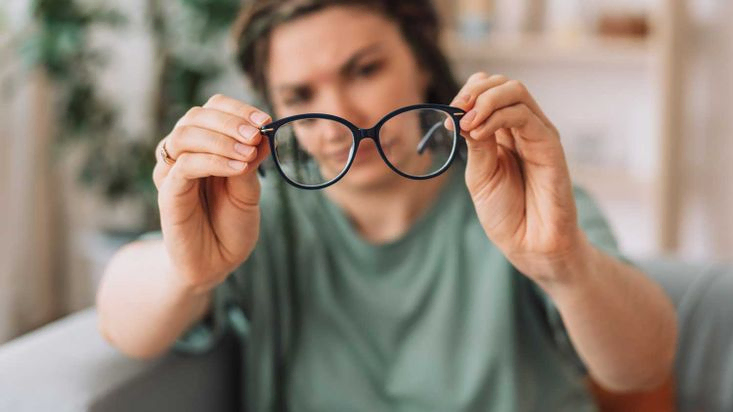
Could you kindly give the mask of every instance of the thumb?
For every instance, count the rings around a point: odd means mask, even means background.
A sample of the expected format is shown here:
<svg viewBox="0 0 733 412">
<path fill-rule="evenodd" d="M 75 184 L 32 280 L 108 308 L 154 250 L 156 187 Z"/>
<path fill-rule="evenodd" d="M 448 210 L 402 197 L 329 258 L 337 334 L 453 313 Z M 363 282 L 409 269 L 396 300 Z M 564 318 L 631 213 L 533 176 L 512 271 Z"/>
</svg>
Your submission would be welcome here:
<svg viewBox="0 0 733 412">
<path fill-rule="evenodd" d="M 479 187 L 486 183 L 490 177 L 494 175 L 495 170 L 498 165 L 497 142 L 496 137 L 493 133 L 492 135 L 483 137 L 480 141 L 469 136 L 464 136 L 466 142 L 467 150 L 466 180 L 469 190 L 473 192 L 479 189 Z"/>
</svg>

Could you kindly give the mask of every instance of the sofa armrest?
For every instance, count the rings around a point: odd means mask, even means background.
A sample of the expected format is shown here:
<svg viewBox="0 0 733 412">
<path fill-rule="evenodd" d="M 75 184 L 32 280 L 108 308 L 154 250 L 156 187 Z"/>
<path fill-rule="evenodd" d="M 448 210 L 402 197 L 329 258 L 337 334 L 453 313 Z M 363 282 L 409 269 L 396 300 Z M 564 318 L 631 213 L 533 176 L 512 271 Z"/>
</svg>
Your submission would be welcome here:
<svg viewBox="0 0 733 412">
<path fill-rule="evenodd" d="M 678 406 L 680 411 L 733 411 L 733 322 L 733 266 L 721 264 L 701 264 L 686 263 L 668 259 L 660 259 L 641 263 L 640 267 L 662 286 L 675 304 L 678 318 L 679 332 L 676 367 Z"/>
<path fill-rule="evenodd" d="M 60 411 L 199 411 L 203 410 L 232 411 L 237 410 L 238 361 L 235 343 L 230 339 L 224 339 L 212 352 L 198 356 L 170 353 L 150 361 L 134 360 L 126 357 L 106 342 L 98 333 L 96 311 L 92 308 L 74 314 L 0 346 L 0 410 L 23 412 L 47 410 Z"/>
</svg>

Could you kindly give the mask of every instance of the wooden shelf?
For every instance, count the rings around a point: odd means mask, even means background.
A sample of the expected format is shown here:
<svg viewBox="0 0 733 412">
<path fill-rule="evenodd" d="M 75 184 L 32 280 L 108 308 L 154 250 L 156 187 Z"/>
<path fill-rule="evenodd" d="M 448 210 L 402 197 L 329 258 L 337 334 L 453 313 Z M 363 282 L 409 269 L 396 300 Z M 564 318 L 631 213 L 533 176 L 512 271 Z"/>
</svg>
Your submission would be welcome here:
<svg viewBox="0 0 733 412">
<path fill-rule="evenodd" d="M 616 38 L 609 38 L 586 36 L 563 38 L 537 34 L 527 34 L 515 36 L 489 35 L 481 38 L 471 39 L 462 38 L 458 33 L 453 31 L 444 33 L 443 42 L 444 49 L 453 60 L 464 62 L 477 62 L 494 61 L 502 63 L 566 63 L 639 65 L 644 66 L 652 61 L 654 48 L 652 39 Z"/>
</svg>

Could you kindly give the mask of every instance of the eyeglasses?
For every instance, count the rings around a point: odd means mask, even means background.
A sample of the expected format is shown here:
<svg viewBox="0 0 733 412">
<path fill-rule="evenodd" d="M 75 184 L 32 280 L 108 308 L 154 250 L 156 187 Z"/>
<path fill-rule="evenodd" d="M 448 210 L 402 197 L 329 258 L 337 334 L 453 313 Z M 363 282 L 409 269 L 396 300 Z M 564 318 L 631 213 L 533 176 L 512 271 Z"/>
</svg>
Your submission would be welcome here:
<svg viewBox="0 0 733 412">
<path fill-rule="evenodd" d="M 325 188 L 337 182 L 348 172 L 355 160 L 361 140 L 372 139 L 376 147 L 376 151 L 389 168 L 405 178 L 420 180 L 434 178 L 447 170 L 458 152 L 458 134 L 460 118 L 465 114 L 464 110 L 450 106 L 437 104 L 420 104 L 401 108 L 387 114 L 372 128 L 360 129 L 347 120 L 330 114 L 316 113 L 301 114 L 280 119 L 260 128 L 260 132 L 267 137 L 275 166 L 286 181 L 295 187 L 312 190 Z M 376 157 L 376 153 L 366 150 L 358 155 Z M 264 177 L 264 170 L 260 168 L 260 174 Z M 452 124 L 452 131 L 447 125 Z"/>
</svg>

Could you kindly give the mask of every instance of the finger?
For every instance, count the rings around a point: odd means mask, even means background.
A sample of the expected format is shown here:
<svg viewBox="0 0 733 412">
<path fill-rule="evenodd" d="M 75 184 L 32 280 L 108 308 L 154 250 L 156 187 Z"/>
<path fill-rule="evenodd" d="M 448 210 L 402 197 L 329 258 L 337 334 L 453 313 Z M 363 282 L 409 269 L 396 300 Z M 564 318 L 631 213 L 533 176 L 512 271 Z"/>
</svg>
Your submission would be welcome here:
<svg viewBox="0 0 733 412">
<path fill-rule="evenodd" d="M 489 90 L 477 98 L 477 102 L 476 106 L 477 114 L 469 126 L 468 121 L 466 126 L 470 128 L 475 127 L 483 122 L 490 115 L 492 111 L 515 104 L 521 103 L 527 106 L 540 120 L 546 126 L 551 129 L 555 130 L 554 126 L 547 117 L 539 106 L 534 98 L 524 84 L 515 80 L 511 80 L 496 88 L 498 90 Z"/>
<path fill-rule="evenodd" d="M 511 133 L 508 129 L 500 129 L 495 133 L 496 139 L 498 144 L 504 147 L 509 150 L 516 151 L 516 145 Z M 445 122 L 445 126 L 448 130 L 453 131 L 453 123 L 452 119 L 448 118 Z"/>
<path fill-rule="evenodd" d="M 450 106 L 458 107 L 468 111 L 473 107 L 479 95 L 480 95 L 485 91 L 510 81 L 507 77 L 502 75 L 491 75 L 481 72 L 471 76 L 459 92 L 455 99 L 451 102 Z"/>
<path fill-rule="evenodd" d="M 476 195 L 481 187 L 488 187 L 487 182 L 493 177 L 498 166 L 498 152 L 496 140 L 491 135 L 487 138 L 482 140 L 477 140 L 470 138 L 466 138 L 467 154 L 466 177 L 467 187 L 472 194 Z"/>
<path fill-rule="evenodd" d="M 214 154 L 228 158 L 232 160 L 239 160 L 245 162 L 250 162 L 256 158 L 258 149 L 256 145 L 241 142 L 221 133 L 198 127 L 190 126 L 178 126 L 166 139 L 166 150 L 172 158 L 177 159 L 182 154 L 187 152 L 194 153 L 205 153 Z"/>
<path fill-rule="evenodd" d="M 227 136 L 222 135 L 203 129 L 190 128 L 190 135 L 201 133 L 204 140 L 191 138 L 194 142 L 190 145 L 185 143 L 180 146 L 174 146 L 178 143 L 172 143 L 173 139 L 166 143 L 166 148 L 173 158 L 179 158 L 183 153 L 204 153 L 215 154 L 233 160 L 238 160 L 248 163 L 248 170 L 255 170 L 267 157 L 270 153 L 270 148 L 268 142 L 263 139 L 257 146 L 249 145 L 244 145 L 235 141 Z M 159 190 L 163 181 L 173 167 L 159 158 L 153 171 L 153 179 L 156 186 Z M 227 144 L 233 144 L 233 149 L 227 148 Z M 159 153 L 159 149 L 163 141 L 161 141 L 156 152 Z M 242 149 L 237 147 L 242 145 Z M 232 154 L 233 150 L 237 154 Z"/>
<path fill-rule="evenodd" d="M 515 128 L 522 131 L 521 135 L 523 139 L 532 140 L 540 140 L 549 134 L 545 126 L 533 111 L 532 111 L 524 104 L 517 104 L 495 111 L 486 122 L 479 127 L 469 132 L 470 138 L 476 140 L 484 140 L 495 134 L 501 129 L 510 129 Z"/>
<path fill-rule="evenodd" d="M 451 103 L 451 106 L 460 108 L 468 112 L 473 108 L 476 103 L 477 98 L 485 91 L 510 81 L 507 77 L 502 75 L 489 75 L 483 72 L 479 72 L 470 76 L 466 83 L 458 94 Z M 454 127 L 454 122 L 450 119 L 446 119 L 444 125 L 448 130 L 453 131 Z"/>
<path fill-rule="evenodd" d="M 498 145 L 502 146 L 509 150 L 516 152 L 517 151 L 516 147 L 516 143 L 511 133 L 510 129 L 499 129 L 495 134 Z"/>
<path fill-rule="evenodd" d="M 230 159 L 222 156 L 206 153 L 183 153 L 177 160 L 168 173 L 166 180 L 171 186 L 171 189 L 182 191 L 189 187 L 190 181 L 193 180 L 212 176 L 223 177 L 229 177 L 238 176 L 246 173 L 252 169 L 248 163 Z"/>
<path fill-rule="evenodd" d="M 187 112 L 176 124 L 176 128 L 186 126 L 194 126 L 210 130 L 224 134 L 238 140 L 243 143 L 252 144 L 258 144 L 260 136 L 259 127 L 252 119 L 248 119 L 228 113 L 214 109 L 201 107 L 194 107 Z M 252 117 L 259 116 L 253 114 Z"/>
<path fill-rule="evenodd" d="M 153 179 L 156 189 L 160 190 L 161 185 L 171 166 L 168 165 L 160 161 L 158 161 L 154 167 L 152 175 Z"/>
<path fill-rule="evenodd" d="M 485 122 L 487 118 L 496 111 L 509 106 L 522 103 L 526 103 L 526 95 L 519 89 L 515 85 L 516 83 L 512 81 L 486 90 L 479 95 L 474 106 L 461 120 L 461 129 L 470 132 Z"/>
<path fill-rule="evenodd" d="M 260 127 L 272 121 L 271 116 L 254 107 L 244 103 L 238 100 L 221 94 L 218 94 L 211 97 L 203 107 L 213 109 L 236 116 L 245 118 L 252 122 L 256 126 Z M 248 143 L 258 145 L 262 134 L 258 131 Z M 246 134 L 254 133 L 251 129 L 247 129 Z"/>
<path fill-rule="evenodd" d="M 266 113 L 255 107 L 242 102 L 236 99 L 220 94 L 216 94 L 209 99 L 204 105 L 205 108 L 211 108 L 251 120 L 256 126 L 262 126 L 268 123 L 272 118 Z"/>
<path fill-rule="evenodd" d="M 256 203 L 257 199 L 252 195 L 253 191 L 252 192 L 253 185 L 257 184 L 258 177 L 255 172 L 261 163 L 265 159 L 270 155 L 270 147 L 267 141 L 263 139 L 260 143 L 257 158 L 249 163 L 247 167 L 250 172 L 228 178 L 226 181 L 229 193 L 233 194 L 239 199 L 250 199 L 244 203 Z"/>
</svg>

